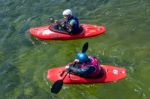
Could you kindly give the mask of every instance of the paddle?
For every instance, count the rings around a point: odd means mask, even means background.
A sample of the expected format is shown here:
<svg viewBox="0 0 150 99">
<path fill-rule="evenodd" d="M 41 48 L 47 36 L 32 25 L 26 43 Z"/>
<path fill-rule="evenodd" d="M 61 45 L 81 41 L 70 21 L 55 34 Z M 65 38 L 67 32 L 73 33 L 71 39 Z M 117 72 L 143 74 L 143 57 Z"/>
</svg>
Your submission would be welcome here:
<svg viewBox="0 0 150 99">
<path fill-rule="evenodd" d="M 85 53 L 87 51 L 88 47 L 88 42 L 84 43 L 84 44 L 82 48 L 82 53 Z M 62 76 L 64 74 L 65 70 L 59 75 Z"/>
<path fill-rule="evenodd" d="M 63 79 L 58 80 L 52 85 L 51 92 L 55 94 L 56 94 L 61 90 L 63 85 L 63 81 L 68 74 L 69 74 L 70 70 L 69 70 L 63 78 Z M 73 65 L 73 68 L 76 64 L 75 62 Z"/>
<path fill-rule="evenodd" d="M 51 24 L 52 23 L 55 21 L 55 18 L 53 17 L 49 17 L 48 20 Z M 80 20 L 90 19 L 94 19 L 96 18 L 88 17 L 83 17 L 81 18 L 77 18 Z"/>
<path fill-rule="evenodd" d="M 58 80 L 52 85 L 51 92 L 55 94 L 57 94 L 61 89 L 63 85 L 63 81 L 68 74 L 69 72 L 62 78 L 64 79 Z"/>
<path fill-rule="evenodd" d="M 60 21 L 55 19 L 54 17 L 49 17 L 48 20 L 48 22 L 53 23 L 55 23 L 57 21 L 60 23 L 62 22 Z"/>
<path fill-rule="evenodd" d="M 62 89 L 63 83 L 63 81 L 68 74 L 69 74 L 70 71 L 70 69 L 62 79 L 58 80 L 52 85 L 51 92 L 55 94 L 60 93 L 58 92 Z M 88 42 L 87 42 L 83 45 L 82 49 L 82 53 L 85 53 L 87 51 L 88 47 Z M 73 68 L 76 64 L 76 61 L 73 65 Z M 66 71 L 63 71 L 61 75 L 64 75 L 62 74 Z"/>
<path fill-rule="evenodd" d="M 88 42 L 84 43 L 84 44 L 82 48 L 82 53 L 85 53 L 87 51 L 88 47 Z"/>
</svg>

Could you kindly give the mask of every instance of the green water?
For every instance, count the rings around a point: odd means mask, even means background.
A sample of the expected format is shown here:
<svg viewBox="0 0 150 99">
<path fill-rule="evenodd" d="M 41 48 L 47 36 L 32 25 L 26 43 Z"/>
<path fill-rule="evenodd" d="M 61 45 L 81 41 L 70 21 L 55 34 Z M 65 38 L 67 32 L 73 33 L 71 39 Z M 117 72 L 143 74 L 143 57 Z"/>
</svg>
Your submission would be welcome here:
<svg viewBox="0 0 150 99">
<path fill-rule="evenodd" d="M 0 69 L 0 99 L 150 99 L 150 77 L 149 79 L 150 71 L 150 40 L 149 42 L 150 34 L 149 35 L 150 27 L 150 0 L 0 0 Z M 65 85 L 59 94 L 57 95 L 50 93 L 49 87 L 53 84 L 46 80 L 46 74 L 48 69 L 54 67 L 65 65 L 69 62 L 74 60 L 76 53 L 80 51 L 82 46 L 87 40 L 89 43 L 89 47 L 88 54 L 97 56 L 101 60 L 103 64 L 109 64 L 127 68 L 128 78 L 115 83 L 105 84 L 79 85 Z M 61 18 L 62 11 L 67 8 L 71 8 L 74 12 L 80 19 L 81 23 L 86 23 L 100 25 L 105 25 L 107 29 L 106 34 L 99 36 L 91 38 L 77 40 L 63 41 L 36 41 L 31 38 L 28 31 L 30 27 L 45 25 L 49 24 L 47 20 L 48 16 L 55 16 L 55 18 Z"/>
</svg>

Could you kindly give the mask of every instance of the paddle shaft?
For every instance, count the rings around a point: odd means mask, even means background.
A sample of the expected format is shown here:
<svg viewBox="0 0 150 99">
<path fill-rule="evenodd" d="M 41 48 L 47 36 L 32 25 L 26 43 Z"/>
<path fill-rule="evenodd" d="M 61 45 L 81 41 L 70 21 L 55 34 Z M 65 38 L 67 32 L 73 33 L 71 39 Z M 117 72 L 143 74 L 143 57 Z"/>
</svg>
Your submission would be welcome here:
<svg viewBox="0 0 150 99">
<path fill-rule="evenodd" d="M 68 71 L 65 76 L 64 76 L 62 80 L 64 80 L 69 73 Z"/>
</svg>

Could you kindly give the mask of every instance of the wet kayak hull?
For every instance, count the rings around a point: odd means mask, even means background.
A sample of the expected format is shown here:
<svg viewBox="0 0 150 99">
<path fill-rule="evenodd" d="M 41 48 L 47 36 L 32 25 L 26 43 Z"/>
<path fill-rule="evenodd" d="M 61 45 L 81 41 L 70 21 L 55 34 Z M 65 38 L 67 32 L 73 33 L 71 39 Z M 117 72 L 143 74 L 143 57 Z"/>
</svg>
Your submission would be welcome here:
<svg viewBox="0 0 150 99">
<path fill-rule="evenodd" d="M 66 76 L 66 77 L 63 82 L 66 84 L 83 84 L 98 83 L 105 83 L 117 81 L 122 79 L 126 77 L 126 70 L 125 68 L 115 67 L 117 66 L 106 65 L 102 65 L 102 67 L 104 71 L 104 72 L 103 76 L 102 76 L 95 78 L 86 78 L 80 77 L 76 75 L 71 74 Z M 61 73 L 64 71 L 65 67 L 59 67 L 55 68 L 49 69 L 47 75 L 47 79 L 53 82 L 54 82 L 63 78 L 66 73 L 64 73 L 61 77 Z"/>
<path fill-rule="evenodd" d="M 46 26 L 34 27 L 29 29 L 29 31 L 31 34 L 33 36 L 43 40 L 67 40 L 78 39 L 92 37 L 105 33 L 106 30 L 104 26 L 100 26 L 88 24 L 81 24 L 81 25 L 83 29 L 83 31 L 81 33 L 72 35 L 67 34 L 55 31 L 54 31 L 50 28 L 52 28 L 50 25 Z"/>
</svg>

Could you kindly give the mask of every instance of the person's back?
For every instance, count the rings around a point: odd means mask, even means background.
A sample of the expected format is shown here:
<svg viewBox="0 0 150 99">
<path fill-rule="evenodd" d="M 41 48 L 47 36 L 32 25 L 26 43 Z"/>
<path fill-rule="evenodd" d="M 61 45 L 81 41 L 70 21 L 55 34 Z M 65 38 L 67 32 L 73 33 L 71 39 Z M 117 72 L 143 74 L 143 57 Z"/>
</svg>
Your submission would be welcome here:
<svg viewBox="0 0 150 99">
<path fill-rule="evenodd" d="M 78 75 L 83 77 L 92 78 L 97 77 L 99 74 L 101 70 L 100 63 L 95 57 L 91 56 L 87 56 L 87 55 L 82 53 L 78 53 L 77 57 L 78 61 L 76 59 L 75 63 L 76 61 L 76 66 L 72 67 L 74 66 L 70 66 L 69 69 L 70 70 L 72 74 Z"/>
</svg>

